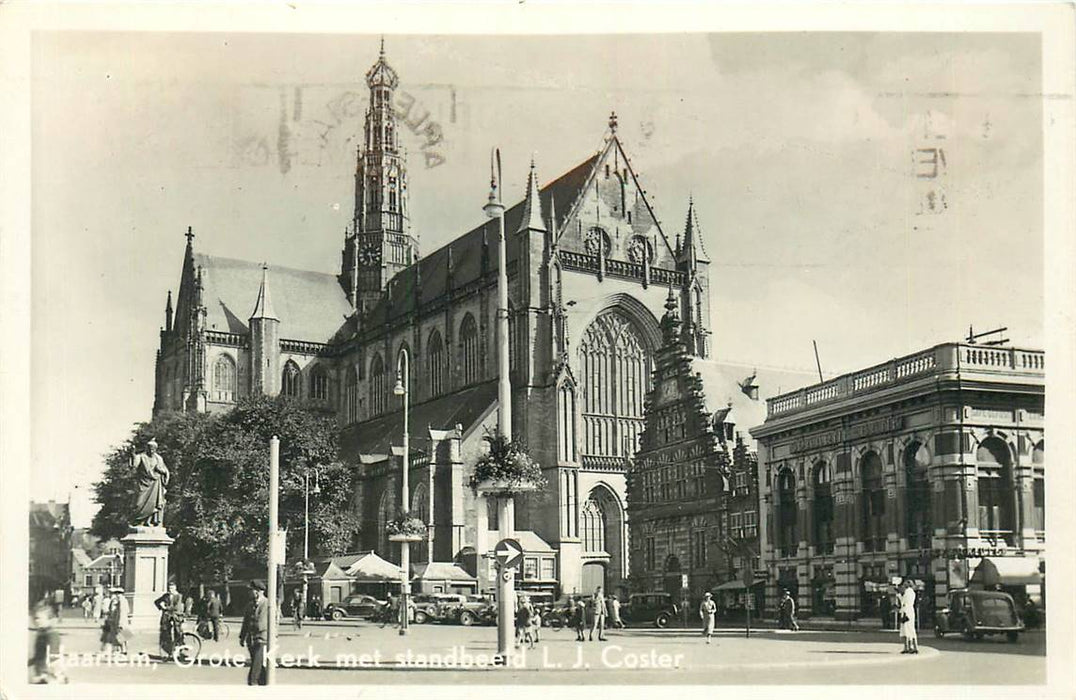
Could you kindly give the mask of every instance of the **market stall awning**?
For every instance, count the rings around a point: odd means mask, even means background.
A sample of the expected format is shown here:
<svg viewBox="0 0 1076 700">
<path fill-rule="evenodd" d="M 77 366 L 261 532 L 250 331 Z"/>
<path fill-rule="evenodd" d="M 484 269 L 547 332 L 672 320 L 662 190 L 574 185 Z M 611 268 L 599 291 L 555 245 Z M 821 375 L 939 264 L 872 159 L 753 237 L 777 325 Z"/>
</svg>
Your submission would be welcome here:
<svg viewBox="0 0 1076 700">
<path fill-rule="evenodd" d="M 1037 558 L 1022 557 L 999 557 L 995 558 L 984 558 L 977 567 L 970 582 L 988 587 L 999 585 L 1036 585 L 1041 584 L 1042 578 L 1039 568 L 1039 562 Z"/>
</svg>

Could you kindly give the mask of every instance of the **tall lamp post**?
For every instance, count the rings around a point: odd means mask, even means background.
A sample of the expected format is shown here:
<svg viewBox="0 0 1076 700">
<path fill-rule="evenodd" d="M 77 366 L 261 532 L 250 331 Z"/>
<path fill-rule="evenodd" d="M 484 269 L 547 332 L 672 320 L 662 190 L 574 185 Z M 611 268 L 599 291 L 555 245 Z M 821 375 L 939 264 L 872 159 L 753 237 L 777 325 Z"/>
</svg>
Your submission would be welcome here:
<svg viewBox="0 0 1076 700">
<path fill-rule="evenodd" d="M 316 495 L 320 494 L 317 469 L 314 470 L 314 486 L 312 491 L 310 487 L 310 466 L 308 461 L 304 474 L 304 536 L 302 586 L 302 611 L 304 615 L 309 612 L 308 591 L 308 579 L 311 568 L 309 564 L 309 503 L 311 494 Z"/>
<path fill-rule="evenodd" d="M 491 188 L 488 200 L 483 209 L 489 218 L 495 218 L 498 224 L 498 303 L 496 316 L 498 373 L 498 431 L 505 439 L 512 440 L 511 413 L 510 366 L 508 347 L 509 320 L 504 209 L 501 196 L 502 175 L 499 149 L 495 149 L 491 155 Z M 511 652 L 514 644 L 513 635 L 515 598 L 514 569 L 506 568 L 497 576 L 498 642 L 498 655 L 505 659 Z M 511 495 L 497 494 L 499 535 L 503 540 L 512 537 L 514 531 L 512 500 Z"/>
<path fill-rule="evenodd" d="M 393 394 L 403 397 L 403 440 L 401 498 L 401 514 L 409 512 L 409 429 L 408 425 L 409 415 L 409 356 L 406 348 L 401 348 L 397 366 L 397 379 Z M 410 588 L 410 541 L 401 541 L 401 594 L 400 605 L 401 623 L 399 633 L 402 637 L 408 633 L 409 612 L 408 608 Z"/>
</svg>

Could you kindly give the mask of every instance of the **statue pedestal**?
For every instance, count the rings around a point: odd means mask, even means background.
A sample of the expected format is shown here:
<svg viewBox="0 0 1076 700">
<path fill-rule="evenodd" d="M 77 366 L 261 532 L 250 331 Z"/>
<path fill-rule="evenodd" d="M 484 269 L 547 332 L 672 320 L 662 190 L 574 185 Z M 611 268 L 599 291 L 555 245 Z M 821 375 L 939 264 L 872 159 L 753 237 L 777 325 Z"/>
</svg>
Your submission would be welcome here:
<svg viewBox="0 0 1076 700">
<path fill-rule="evenodd" d="M 167 591 L 169 546 L 175 541 L 167 533 L 164 527 L 134 526 L 130 533 L 121 539 L 125 549 L 125 595 L 129 604 L 131 630 L 155 629 L 159 627 L 160 614 L 153 602 Z"/>
</svg>

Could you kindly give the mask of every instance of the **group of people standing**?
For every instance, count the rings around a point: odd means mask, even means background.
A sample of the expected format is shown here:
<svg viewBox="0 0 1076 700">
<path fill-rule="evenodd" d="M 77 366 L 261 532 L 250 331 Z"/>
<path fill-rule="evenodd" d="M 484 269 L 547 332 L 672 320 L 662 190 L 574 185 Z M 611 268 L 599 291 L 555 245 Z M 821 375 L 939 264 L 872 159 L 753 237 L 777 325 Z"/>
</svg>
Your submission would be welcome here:
<svg viewBox="0 0 1076 700">
<path fill-rule="evenodd" d="M 602 588 L 598 587 L 589 599 L 569 597 L 569 604 L 571 625 L 576 632 L 577 636 L 576 641 L 593 641 L 596 632 L 600 641 L 606 641 L 605 632 L 607 625 L 616 629 L 622 629 L 624 625 L 620 612 L 621 604 L 617 596 L 613 595 L 606 598 L 602 592 Z M 589 638 L 585 635 L 589 627 Z"/>
</svg>

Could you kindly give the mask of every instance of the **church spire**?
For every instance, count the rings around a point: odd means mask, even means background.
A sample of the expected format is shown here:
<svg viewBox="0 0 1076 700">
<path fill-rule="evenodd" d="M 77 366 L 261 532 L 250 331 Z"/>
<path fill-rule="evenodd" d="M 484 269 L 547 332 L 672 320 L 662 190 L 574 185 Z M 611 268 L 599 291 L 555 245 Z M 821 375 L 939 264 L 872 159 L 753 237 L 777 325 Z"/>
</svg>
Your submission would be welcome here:
<svg viewBox="0 0 1076 700">
<path fill-rule="evenodd" d="M 697 214 L 694 208 L 693 197 L 689 195 L 689 204 L 686 219 L 682 245 L 678 243 L 678 252 L 679 262 L 686 264 L 688 271 L 695 271 L 699 262 L 708 262 L 702 244 Z"/>
<path fill-rule="evenodd" d="M 268 319 L 279 320 L 273 308 L 269 289 L 268 274 L 268 266 L 264 263 L 262 267 L 263 272 L 262 279 L 255 307 L 251 315 L 250 319 Z"/>
<path fill-rule="evenodd" d="M 524 209 L 519 228 L 517 232 L 521 233 L 528 230 L 545 232 L 546 228 L 543 217 L 535 163 L 532 156 L 529 172 L 526 197 L 524 205 Z"/>
<path fill-rule="evenodd" d="M 172 293 L 170 289 L 168 292 L 165 313 L 166 318 L 165 329 L 166 333 L 172 331 L 173 319 L 173 314 Z"/>
</svg>

